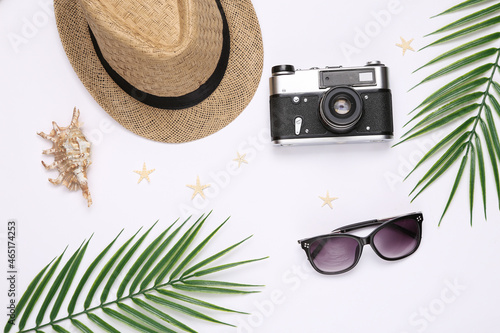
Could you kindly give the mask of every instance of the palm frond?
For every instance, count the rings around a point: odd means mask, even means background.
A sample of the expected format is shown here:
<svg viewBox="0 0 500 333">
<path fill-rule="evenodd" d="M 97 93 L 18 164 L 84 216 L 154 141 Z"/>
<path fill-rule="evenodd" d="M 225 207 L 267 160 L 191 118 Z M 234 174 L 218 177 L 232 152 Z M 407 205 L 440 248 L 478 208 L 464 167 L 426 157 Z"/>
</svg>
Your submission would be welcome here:
<svg viewBox="0 0 500 333">
<path fill-rule="evenodd" d="M 198 278 L 231 268 L 265 259 L 261 258 L 239 261 L 226 264 L 210 265 L 215 261 L 245 242 L 250 236 L 208 257 L 200 259 L 200 253 L 227 221 L 223 222 L 195 246 L 195 239 L 210 214 L 198 218 L 183 234 L 179 233 L 189 218 L 174 230 L 176 221 L 163 231 L 147 245 L 143 245 L 156 223 L 139 237 L 140 229 L 120 246 L 114 253 L 110 254 L 111 249 L 122 232 L 97 256 L 85 270 L 81 278 L 76 279 L 82 261 L 90 243 L 90 239 L 83 242 L 67 261 L 63 263 L 64 252 L 41 270 L 29 285 L 15 309 L 15 319 L 7 322 L 3 332 L 40 332 L 50 330 L 57 332 L 79 331 L 84 333 L 99 331 L 114 333 L 120 332 L 115 328 L 118 322 L 129 326 L 127 331 L 144 332 L 174 332 L 178 331 L 197 332 L 177 318 L 189 317 L 214 323 L 235 326 L 212 317 L 212 312 L 222 312 L 240 314 L 248 313 L 219 306 L 206 301 L 195 295 L 208 293 L 231 294 L 246 294 L 258 292 L 262 285 L 257 285 Z M 69 304 L 65 314 L 61 308 L 67 299 Z M 91 282 L 90 277 L 95 270 L 97 277 Z M 140 253 L 141 245 L 146 248 Z M 88 289 L 86 296 L 83 292 Z"/>
<path fill-rule="evenodd" d="M 405 126 L 412 124 L 411 129 L 404 134 L 399 144 L 433 131 L 451 127 L 451 132 L 424 155 L 407 177 L 413 173 L 432 157 L 438 158 L 411 191 L 412 201 L 454 165 L 458 163 L 458 170 L 439 223 L 441 223 L 457 192 L 462 179 L 468 174 L 469 178 L 468 185 L 470 220 L 472 226 L 474 203 L 474 195 L 476 188 L 476 175 L 478 176 L 485 219 L 487 218 L 486 191 L 487 177 L 486 164 L 488 159 L 492 172 L 500 210 L 500 175 L 498 169 L 500 158 L 500 141 L 496 126 L 497 118 L 500 114 L 500 105 L 495 95 L 500 97 L 500 85 L 496 80 L 499 69 L 500 51 L 500 33 L 490 31 L 500 25 L 500 4 L 484 0 L 467 0 L 435 16 L 439 17 L 469 9 L 473 12 L 438 29 L 426 36 L 445 35 L 426 45 L 421 50 L 454 41 L 465 40 L 462 44 L 445 52 L 418 68 L 415 72 L 434 66 L 448 62 L 427 76 L 415 86 L 411 90 L 433 80 L 454 76 L 451 80 L 426 98 L 411 113 L 416 113 Z M 462 69 L 471 67 L 464 75 Z"/>
<path fill-rule="evenodd" d="M 449 9 L 434 16 L 435 17 L 461 10 L 470 6 L 471 6 L 475 5 L 479 3 L 491 1 L 492 0 L 468 0 L 454 6 Z"/>
</svg>

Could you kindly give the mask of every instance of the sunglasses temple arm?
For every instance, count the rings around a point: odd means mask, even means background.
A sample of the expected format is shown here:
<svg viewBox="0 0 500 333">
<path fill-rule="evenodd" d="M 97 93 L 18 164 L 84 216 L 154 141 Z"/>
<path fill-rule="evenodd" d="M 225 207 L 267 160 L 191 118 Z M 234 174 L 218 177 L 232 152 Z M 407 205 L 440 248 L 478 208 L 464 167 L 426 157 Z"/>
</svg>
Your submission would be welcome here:
<svg viewBox="0 0 500 333">
<path fill-rule="evenodd" d="M 323 248 L 326 241 L 324 240 L 322 240 L 318 242 L 318 243 L 314 250 L 314 251 L 311 252 L 310 249 L 306 248 L 307 247 L 302 246 L 305 251 L 310 253 L 311 259 L 312 260 L 320 253 Z M 300 240 L 297 242 L 302 245 L 302 241 Z"/>
<path fill-rule="evenodd" d="M 393 227 L 398 229 L 401 232 L 411 237 L 414 237 L 418 234 L 414 232 L 398 225 L 397 224 L 393 224 Z"/>
<path fill-rule="evenodd" d="M 321 251 L 325 243 L 325 240 L 323 240 L 319 242 L 319 243 L 314 250 L 315 251 L 310 252 L 311 258 L 313 261 L 316 257 Z"/>
<path fill-rule="evenodd" d="M 361 222 L 349 225 L 333 230 L 332 233 L 344 233 L 358 229 L 366 227 L 368 227 L 380 225 L 387 221 L 388 221 L 394 218 L 385 218 L 387 219 L 377 220 L 373 220 Z M 400 226 L 396 224 L 392 226 L 397 228 L 402 232 L 412 237 L 413 237 L 417 234 Z"/>
<path fill-rule="evenodd" d="M 379 225 L 386 221 L 386 219 L 382 220 L 371 220 L 352 224 L 333 230 L 332 233 L 344 233 L 358 229 L 368 227 Z"/>
</svg>

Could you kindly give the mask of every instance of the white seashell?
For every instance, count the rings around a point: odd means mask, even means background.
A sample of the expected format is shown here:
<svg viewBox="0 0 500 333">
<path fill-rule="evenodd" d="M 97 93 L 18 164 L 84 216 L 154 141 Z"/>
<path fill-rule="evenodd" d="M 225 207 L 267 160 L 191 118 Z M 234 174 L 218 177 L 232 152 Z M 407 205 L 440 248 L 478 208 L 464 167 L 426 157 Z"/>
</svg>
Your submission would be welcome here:
<svg viewBox="0 0 500 333">
<path fill-rule="evenodd" d="M 75 107 L 70 125 L 67 127 L 60 127 L 53 121 L 53 128 L 49 135 L 42 132 L 36 133 L 40 136 L 53 142 L 53 147 L 42 152 L 44 154 L 54 154 L 54 162 L 49 165 L 42 161 L 43 166 L 48 170 L 55 169 L 59 170 L 59 176 L 55 179 L 48 178 L 50 182 L 56 185 L 63 184 L 70 190 L 76 190 L 81 189 L 83 195 L 87 200 L 89 208 L 93 202 L 88 188 L 87 169 L 91 163 L 90 154 L 91 144 L 84 136 L 79 127 L 78 118 L 80 113 Z"/>
</svg>

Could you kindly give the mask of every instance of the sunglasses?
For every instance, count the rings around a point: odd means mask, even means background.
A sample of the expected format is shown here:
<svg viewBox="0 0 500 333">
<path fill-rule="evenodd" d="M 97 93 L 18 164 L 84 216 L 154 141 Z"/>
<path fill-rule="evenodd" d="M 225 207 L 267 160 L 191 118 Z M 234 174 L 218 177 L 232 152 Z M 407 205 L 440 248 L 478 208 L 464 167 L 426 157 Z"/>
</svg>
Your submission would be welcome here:
<svg viewBox="0 0 500 333">
<path fill-rule="evenodd" d="M 418 248 L 420 244 L 422 232 L 422 225 L 423 217 L 422 213 L 411 213 L 411 214 L 378 220 L 372 220 L 349 225 L 333 230 L 331 233 L 310 238 L 304 239 L 298 241 L 301 246 L 305 251 L 309 261 L 315 270 L 323 274 L 338 274 L 346 272 L 355 267 L 361 256 L 364 245 L 369 244 L 378 256 L 385 260 L 393 261 L 402 259 L 414 253 Z M 374 226 L 379 226 L 366 237 L 360 237 L 346 233 L 359 229 Z"/>
</svg>

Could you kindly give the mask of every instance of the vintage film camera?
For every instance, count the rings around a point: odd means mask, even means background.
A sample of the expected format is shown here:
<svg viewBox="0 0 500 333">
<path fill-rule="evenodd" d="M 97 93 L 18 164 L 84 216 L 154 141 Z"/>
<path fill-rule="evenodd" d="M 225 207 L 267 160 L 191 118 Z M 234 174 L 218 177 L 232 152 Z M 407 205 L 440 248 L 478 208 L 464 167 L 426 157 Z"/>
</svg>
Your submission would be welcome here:
<svg viewBox="0 0 500 333">
<path fill-rule="evenodd" d="M 273 143 L 283 145 L 361 142 L 381 142 L 393 139 L 393 128 L 391 92 L 388 86 L 388 68 L 378 61 L 373 61 L 364 66 L 356 67 L 340 67 L 313 68 L 306 70 L 297 70 L 291 65 L 281 65 L 272 67 L 272 75 L 270 79 L 270 100 L 271 134 Z"/>
</svg>

